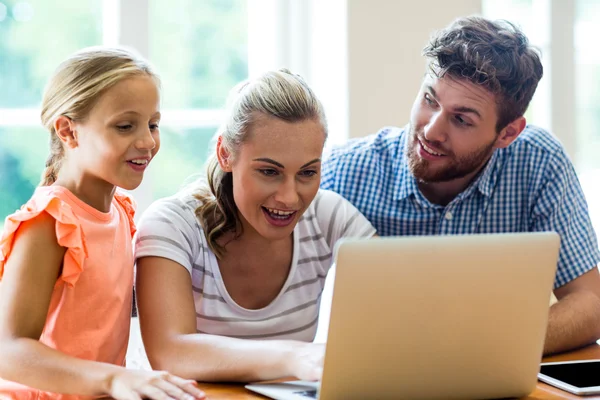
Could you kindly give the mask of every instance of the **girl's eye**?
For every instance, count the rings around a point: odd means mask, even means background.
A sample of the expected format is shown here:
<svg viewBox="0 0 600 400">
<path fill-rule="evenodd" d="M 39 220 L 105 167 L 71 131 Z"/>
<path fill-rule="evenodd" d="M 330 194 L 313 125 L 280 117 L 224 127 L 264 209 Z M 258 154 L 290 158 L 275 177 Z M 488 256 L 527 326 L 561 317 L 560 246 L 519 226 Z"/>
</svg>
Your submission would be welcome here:
<svg viewBox="0 0 600 400">
<path fill-rule="evenodd" d="M 277 171 L 273 169 L 260 169 L 259 172 L 266 176 L 273 176 L 277 175 Z"/>
<path fill-rule="evenodd" d="M 434 104 L 434 102 L 432 98 L 430 97 L 429 93 L 425 93 L 424 95 L 424 99 L 427 104 L 432 105 Z"/>
<path fill-rule="evenodd" d="M 122 132 L 128 131 L 132 129 L 133 125 L 129 124 L 126 124 L 122 125 L 117 125 L 117 129 L 120 131 L 124 131 Z"/>
<path fill-rule="evenodd" d="M 158 130 L 159 129 L 159 125 L 157 124 L 150 124 L 149 126 L 152 131 Z"/>
</svg>

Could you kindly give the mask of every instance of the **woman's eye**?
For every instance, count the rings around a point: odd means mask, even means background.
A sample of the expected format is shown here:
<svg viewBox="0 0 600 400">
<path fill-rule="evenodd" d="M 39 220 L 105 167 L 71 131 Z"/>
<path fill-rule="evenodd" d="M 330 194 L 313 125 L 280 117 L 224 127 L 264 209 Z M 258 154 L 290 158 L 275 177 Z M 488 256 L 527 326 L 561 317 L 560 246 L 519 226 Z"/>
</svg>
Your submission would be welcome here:
<svg viewBox="0 0 600 400">
<path fill-rule="evenodd" d="M 312 177 L 316 175 L 317 173 L 317 171 L 313 170 L 304 170 L 306 171 L 301 171 L 300 174 L 303 177 Z"/>
<path fill-rule="evenodd" d="M 149 126 L 152 131 L 158 130 L 159 129 L 159 125 L 157 124 L 150 124 Z"/>
<path fill-rule="evenodd" d="M 277 171 L 273 169 L 260 169 L 259 172 L 266 176 L 273 176 L 277 175 Z"/>
</svg>

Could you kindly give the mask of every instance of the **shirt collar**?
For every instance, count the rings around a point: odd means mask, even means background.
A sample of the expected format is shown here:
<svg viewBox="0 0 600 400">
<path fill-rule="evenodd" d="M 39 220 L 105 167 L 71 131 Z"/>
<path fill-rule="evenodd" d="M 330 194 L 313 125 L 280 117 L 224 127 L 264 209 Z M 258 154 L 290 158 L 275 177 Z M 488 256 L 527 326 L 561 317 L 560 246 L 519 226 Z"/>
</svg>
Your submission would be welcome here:
<svg viewBox="0 0 600 400">
<path fill-rule="evenodd" d="M 484 169 L 480 175 L 477 179 L 476 184 L 479 191 L 484 195 L 488 197 L 491 196 L 494 187 L 497 180 L 497 173 L 498 169 L 496 167 L 500 159 L 499 152 L 503 150 L 495 150 L 490 159 Z"/>
</svg>

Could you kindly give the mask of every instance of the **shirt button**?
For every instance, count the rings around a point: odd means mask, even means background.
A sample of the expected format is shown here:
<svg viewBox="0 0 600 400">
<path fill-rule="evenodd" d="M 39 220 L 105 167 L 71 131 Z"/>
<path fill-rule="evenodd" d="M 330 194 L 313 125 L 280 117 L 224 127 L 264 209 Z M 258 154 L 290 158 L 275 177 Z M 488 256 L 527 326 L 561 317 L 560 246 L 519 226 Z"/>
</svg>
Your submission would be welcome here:
<svg viewBox="0 0 600 400">
<path fill-rule="evenodd" d="M 451 212 L 446 212 L 445 216 L 444 216 L 446 220 L 452 220 L 453 216 Z"/>
</svg>

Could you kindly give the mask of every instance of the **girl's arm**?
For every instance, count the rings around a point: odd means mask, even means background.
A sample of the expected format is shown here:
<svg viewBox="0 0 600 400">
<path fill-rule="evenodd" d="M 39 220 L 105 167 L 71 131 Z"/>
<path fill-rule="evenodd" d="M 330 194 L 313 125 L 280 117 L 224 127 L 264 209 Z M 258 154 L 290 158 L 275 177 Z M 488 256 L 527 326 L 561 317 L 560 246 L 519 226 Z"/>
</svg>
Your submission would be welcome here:
<svg viewBox="0 0 600 400">
<path fill-rule="evenodd" d="M 202 392 L 196 388 L 194 383 L 163 372 L 132 371 L 110 364 L 84 360 L 66 355 L 39 342 L 46 318 L 53 289 L 59 275 L 66 249 L 58 245 L 55 229 L 55 220 L 48 213 L 43 213 L 34 219 L 24 222 L 16 233 L 11 253 L 5 266 L 4 276 L 0 282 L 0 377 L 44 391 L 84 395 L 109 395 L 117 399 L 138 399 L 143 396 L 155 399 L 164 399 L 166 393 L 176 399 L 189 399 L 191 394 L 197 397 L 203 397 Z"/>
<path fill-rule="evenodd" d="M 222 336 L 196 333 L 196 317 L 190 273 L 182 266 L 171 260 L 160 257 L 142 257 L 137 260 L 137 281 L 136 290 L 142 336 L 149 359 L 154 368 L 165 369 L 186 378 L 202 381 L 258 381 L 293 376 L 303 380 L 317 380 L 321 378 L 324 350 L 324 345 L 296 341 L 276 340 L 263 341 L 231 338 Z"/>
</svg>

